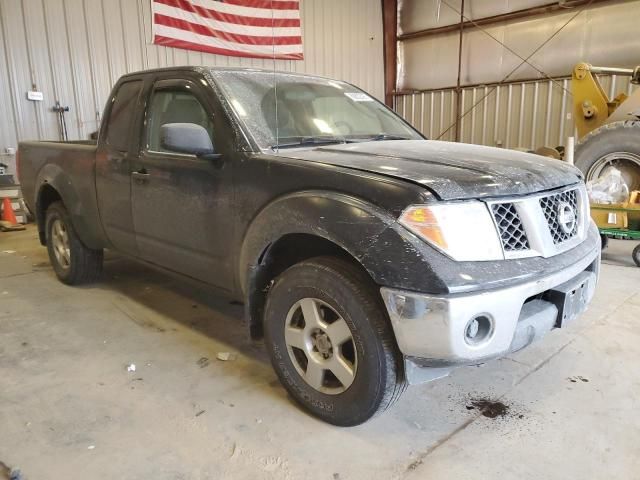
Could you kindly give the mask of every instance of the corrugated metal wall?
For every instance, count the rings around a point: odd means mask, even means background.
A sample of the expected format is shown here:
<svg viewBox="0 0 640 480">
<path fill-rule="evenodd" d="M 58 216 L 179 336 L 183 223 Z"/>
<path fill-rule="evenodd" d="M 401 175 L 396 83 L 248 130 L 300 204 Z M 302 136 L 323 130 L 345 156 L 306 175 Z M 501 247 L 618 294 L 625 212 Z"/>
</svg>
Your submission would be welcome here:
<svg viewBox="0 0 640 480">
<path fill-rule="evenodd" d="M 474 85 L 499 82 L 523 62 L 514 52 L 524 59 L 530 56 L 535 49 L 558 32 L 542 49 L 530 58 L 529 62 L 552 77 L 568 75 L 577 62 L 586 61 L 592 64 L 632 68 L 639 63 L 638 21 L 640 17 L 640 0 L 620 0 L 594 4 L 587 7 L 566 8 L 558 12 L 496 23 L 477 28 L 465 29 L 463 37 L 461 85 Z M 457 76 L 459 36 L 458 32 L 449 32 L 401 41 L 399 45 L 398 90 L 422 90 L 456 86 Z M 459 10 L 461 0 L 403 0 L 400 12 L 400 25 L 407 29 L 431 28 L 458 22 L 460 18 L 447 4 Z M 522 8 L 539 6 L 541 0 L 469 0 L 465 2 L 465 14 L 478 18 Z M 528 65 L 521 65 L 508 80 L 524 80 L 545 78 L 537 70 Z M 562 28 L 577 12 L 581 13 Z M 439 4 L 440 21 L 436 22 Z"/>
<path fill-rule="evenodd" d="M 150 68 L 180 65 L 245 66 L 273 68 L 273 61 L 220 56 L 151 45 L 151 0 L 0 0 L 0 155 L 23 139 L 59 139 L 57 116 L 50 110 L 56 101 L 71 108 L 66 117 L 70 139 L 83 139 L 97 129 L 103 105 L 113 83 L 124 73 Z M 276 69 L 319 74 L 350 81 L 380 98 L 384 98 L 381 2 L 376 0 L 301 0 L 301 12 L 305 61 L 276 61 Z M 34 102 L 26 100 L 26 92 L 34 88 L 44 93 L 44 102 Z M 0 161 L 7 163 L 5 155 Z"/>
<path fill-rule="evenodd" d="M 557 12 L 489 24 L 464 30 L 462 46 L 461 91 L 461 113 L 465 115 L 460 126 L 460 138 L 463 142 L 505 147 L 534 149 L 539 147 L 565 145 L 567 137 L 574 134 L 569 76 L 575 64 L 582 60 L 597 65 L 628 68 L 640 64 L 640 52 L 637 32 L 640 4 L 638 0 L 612 0 L 582 7 L 571 7 L 571 2 Z M 399 41 L 398 93 L 394 98 L 396 110 L 429 137 L 453 141 L 455 134 L 456 97 L 459 33 L 455 31 Z M 399 15 L 399 33 L 405 34 L 456 24 L 460 21 L 461 0 L 401 0 Z M 547 0 L 467 0 L 464 5 L 467 18 L 478 19 L 553 3 Z M 620 91 L 629 93 L 635 89 L 627 77 L 600 76 L 606 92 L 612 97 Z M 510 50 L 525 59 L 557 32 L 555 36 L 528 61 L 557 81 L 551 82 L 530 65 L 523 65 L 502 85 L 496 86 L 523 61 Z M 581 13 L 562 28 L 577 12 Z"/>
<path fill-rule="evenodd" d="M 399 27 L 399 34 L 406 34 L 422 30 L 458 24 L 460 19 L 459 13 L 462 2 L 461 0 L 399 0 L 400 4 Z M 552 4 L 553 0 L 465 0 L 464 14 L 467 18 L 475 20 L 513 12 L 533 7 L 537 7 Z M 449 8 L 447 4 L 453 7 Z"/>
<path fill-rule="evenodd" d="M 535 149 L 542 146 L 554 147 L 565 144 L 567 136 L 574 136 L 573 106 L 570 94 L 570 77 L 547 80 L 511 83 L 500 85 L 492 84 L 462 89 L 462 110 L 463 117 L 460 128 L 460 137 L 462 142 L 509 148 Z M 394 96 L 395 110 L 429 138 L 455 141 L 456 92 L 453 88 L 398 95 Z M 640 87 L 630 84 L 630 77 L 599 75 L 599 79 L 606 93 L 612 98 L 620 92 L 630 94 Z"/>
</svg>

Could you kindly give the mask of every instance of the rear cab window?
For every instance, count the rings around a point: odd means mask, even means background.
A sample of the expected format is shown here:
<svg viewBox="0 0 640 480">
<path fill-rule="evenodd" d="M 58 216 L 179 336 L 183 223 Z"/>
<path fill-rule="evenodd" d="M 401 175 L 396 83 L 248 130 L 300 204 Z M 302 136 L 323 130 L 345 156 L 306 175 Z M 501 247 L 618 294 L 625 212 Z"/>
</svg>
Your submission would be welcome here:
<svg viewBox="0 0 640 480">
<path fill-rule="evenodd" d="M 122 152 L 128 150 L 129 141 L 136 112 L 137 101 L 143 84 L 142 80 L 134 80 L 121 84 L 113 98 L 107 125 L 106 138 L 106 143 L 111 147 Z"/>
</svg>

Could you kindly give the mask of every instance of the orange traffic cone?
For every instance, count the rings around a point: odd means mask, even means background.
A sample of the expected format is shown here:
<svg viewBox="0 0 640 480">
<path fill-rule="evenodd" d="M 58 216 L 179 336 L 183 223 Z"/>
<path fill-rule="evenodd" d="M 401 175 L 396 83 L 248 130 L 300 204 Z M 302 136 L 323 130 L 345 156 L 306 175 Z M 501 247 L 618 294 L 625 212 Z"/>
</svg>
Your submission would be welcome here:
<svg viewBox="0 0 640 480">
<path fill-rule="evenodd" d="M 5 231 L 14 230 L 23 230 L 26 228 L 22 225 L 18 224 L 15 214 L 12 207 L 11 200 L 8 198 L 4 198 L 2 205 L 2 219 L 0 222 L 0 228 Z"/>
</svg>

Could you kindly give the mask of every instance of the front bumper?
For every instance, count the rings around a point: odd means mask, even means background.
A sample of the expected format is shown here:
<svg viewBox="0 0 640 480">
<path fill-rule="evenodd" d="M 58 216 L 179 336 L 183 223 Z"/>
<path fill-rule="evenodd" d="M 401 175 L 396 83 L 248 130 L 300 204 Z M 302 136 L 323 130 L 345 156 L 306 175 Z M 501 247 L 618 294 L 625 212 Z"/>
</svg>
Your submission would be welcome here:
<svg viewBox="0 0 640 480">
<path fill-rule="evenodd" d="M 413 374 L 415 367 L 435 367 L 429 375 L 439 377 L 456 365 L 477 364 L 521 349 L 540 338 L 553 328 L 563 326 L 584 310 L 593 297 L 599 272 L 600 258 L 600 249 L 596 247 L 577 262 L 553 274 L 508 287 L 469 294 L 454 294 L 443 296 L 436 296 L 381 287 L 381 292 L 391 320 L 398 346 L 408 362 L 407 375 L 410 383 L 419 383 L 418 375 Z M 479 341 L 469 338 L 469 323 L 474 317 L 481 320 Z"/>
</svg>

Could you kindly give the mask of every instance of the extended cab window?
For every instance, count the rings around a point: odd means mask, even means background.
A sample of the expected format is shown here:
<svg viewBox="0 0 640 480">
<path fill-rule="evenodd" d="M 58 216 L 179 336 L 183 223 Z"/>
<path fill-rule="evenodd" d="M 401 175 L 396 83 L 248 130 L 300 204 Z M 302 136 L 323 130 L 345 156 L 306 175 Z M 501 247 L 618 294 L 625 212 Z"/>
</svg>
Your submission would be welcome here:
<svg viewBox="0 0 640 480">
<path fill-rule="evenodd" d="M 205 108 L 196 97 L 190 91 L 179 89 L 162 89 L 154 92 L 151 100 L 148 119 L 147 149 L 151 151 L 162 152 L 170 152 L 161 146 L 161 126 L 170 123 L 190 123 L 199 125 L 205 128 L 213 142 L 212 133 L 212 121 Z"/>
<path fill-rule="evenodd" d="M 142 81 L 132 81 L 124 83 L 120 86 L 113 100 L 108 121 L 107 130 L 106 142 L 115 149 L 124 151 L 128 149 L 128 142 L 135 113 L 137 100 L 142 86 Z"/>
</svg>

